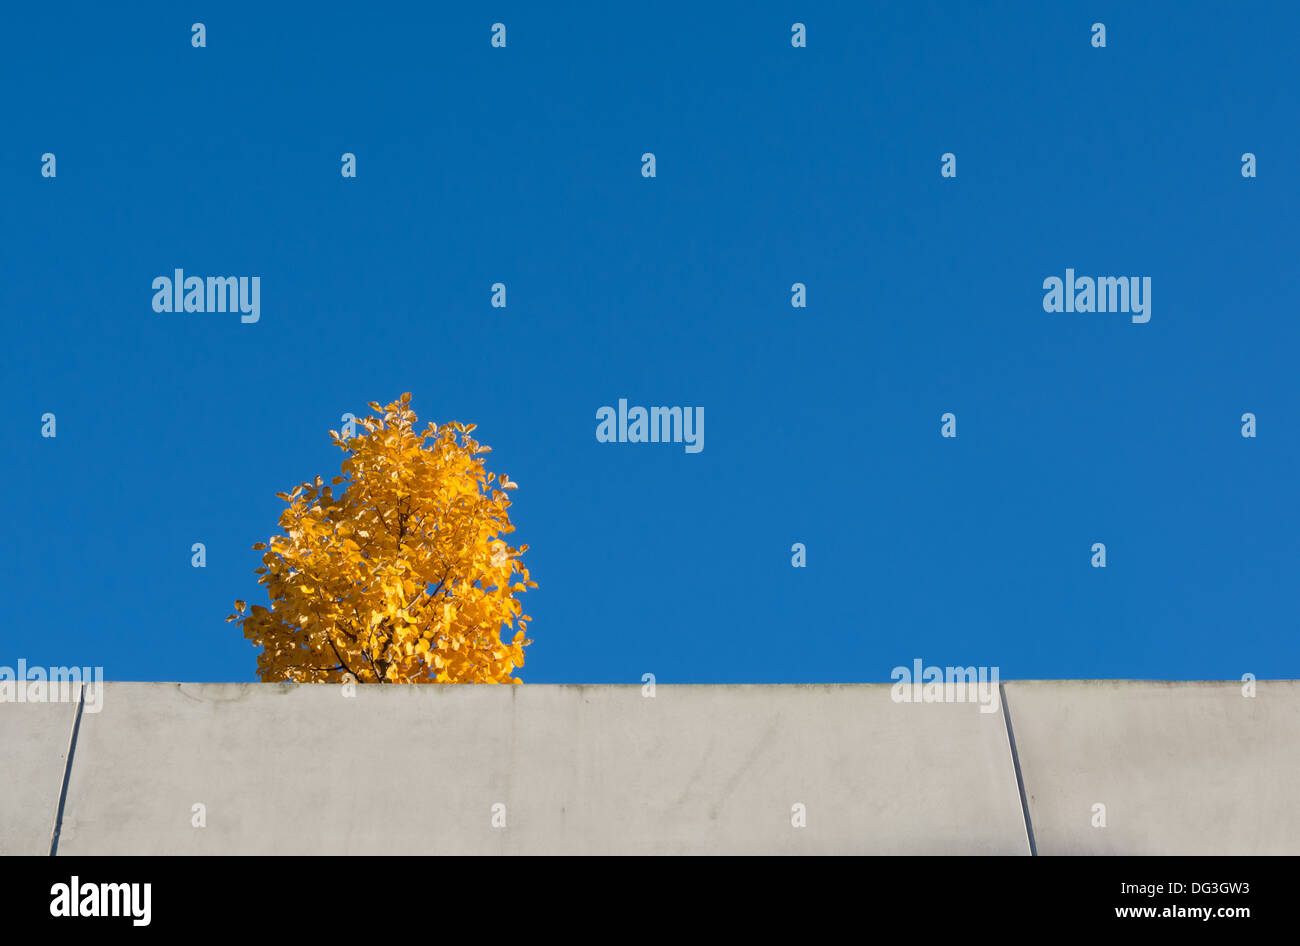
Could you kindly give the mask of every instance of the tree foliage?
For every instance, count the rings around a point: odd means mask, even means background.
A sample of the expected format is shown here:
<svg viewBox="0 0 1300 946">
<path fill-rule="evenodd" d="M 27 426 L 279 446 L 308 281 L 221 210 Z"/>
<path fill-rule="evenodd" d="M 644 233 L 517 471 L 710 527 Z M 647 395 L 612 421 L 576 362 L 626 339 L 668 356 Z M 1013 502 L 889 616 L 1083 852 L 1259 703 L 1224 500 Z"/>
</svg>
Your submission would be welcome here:
<svg viewBox="0 0 1300 946">
<path fill-rule="evenodd" d="M 375 415 L 356 422 L 365 431 L 347 439 L 330 430 L 333 443 L 349 454 L 329 486 L 318 477 L 278 496 L 288 504 L 278 521 L 284 533 L 252 547 L 265 552 L 259 582 L 268 588 L 270 608 L 234 602 L 245 637 L 261 648 L 257 670 L 262 681 L 340 682 L 350 673 L 358 682 L 403 683 L 518 683 L 512 668 L 523 665 L 528 620 L 515 596 L 535 586 L 520 558 L 528 546 L 510 547 L 502 537 L 512 532 L 506 491 L 517 488 L 507 477 L 485 472 L 482 456 L 491 450 L 470 437 L 476 426 L 450 423 L 416 432 L 409 392 L 385 407 L 369 403 Z M 502 634 L 515 631 L 508 644 Z"/>
</svg>

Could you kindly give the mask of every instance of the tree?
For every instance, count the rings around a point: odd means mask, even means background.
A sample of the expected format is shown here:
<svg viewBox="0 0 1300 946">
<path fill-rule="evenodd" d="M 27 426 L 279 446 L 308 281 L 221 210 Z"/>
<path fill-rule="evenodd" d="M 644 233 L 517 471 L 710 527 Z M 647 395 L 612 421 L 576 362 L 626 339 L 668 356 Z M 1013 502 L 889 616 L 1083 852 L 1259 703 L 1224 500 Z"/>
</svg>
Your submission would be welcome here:
<svg viewBox="0 0 1300 946">
<path fill-rule="evenodd" d="M 476 426 L 451 423 L 417 432 L 408 393 L 386 407 L 368 404 L 377 415 L 356 422 L 365 431 L 347 439 L 330 430 L 332 442 L 349 454 L 329 486 L 318 477 L 278 496 L 288 504 L 278 521 L 284 533 L 251 547 L 265 551 L 258 573 L 271 598 L 271 608 L 234 602 L 245 637 L 262 648 L 257 670 L 262 681 L 333 682 L 348 680 L 385 683 L 518 683 L 511 670 L 523 664 L 528 620 L 515 596 L 536 586 L 520 558 L 529 546 L 511 547 L 500 537 L 513 531 L 506 492 L 518 485 L 485 469 L 480 456 L 491 451 L 470 437 Z M 508 644 L 501 633 L 518 627 Z"/>
</svg>

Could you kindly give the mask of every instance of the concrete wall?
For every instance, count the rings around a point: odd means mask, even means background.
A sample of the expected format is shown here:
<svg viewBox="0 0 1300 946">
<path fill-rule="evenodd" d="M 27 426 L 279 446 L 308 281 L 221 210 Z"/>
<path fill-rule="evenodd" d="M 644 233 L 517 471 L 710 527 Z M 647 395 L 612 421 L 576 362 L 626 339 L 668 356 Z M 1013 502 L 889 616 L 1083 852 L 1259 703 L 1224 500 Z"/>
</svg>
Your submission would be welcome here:
<svg viewBox="0 0 1300 946">
<path fill-rule="evenodd" d="M 50 851 L 76 711 L 72 703 L 26 703 L 27 694 L 37 689 L 28 685 L 23 692 L 24 702 L 0 702 L 0 758 L 3 762 L 3 774 L 0 778 L 0 854 L 46 855 Z"/>
<path fill-rule="evenodd" d="M 1005 683 L 1003 709 L 982 713 L 977 703 L 894 703 L 889 685 L 773 686 L 659 686 L 651 699 L 637 686 L 357 687 L 351 699 L 336 685 L 106 683 L 100 712 L 82 712 L 69 767 L 66 755 L 75 717 L 73 704 L 0 704 L 0 753 L 17 775 L 0 786 L 0 853 L 48 853 L 65 770 L 69 775 L 57 846 L 59 854 L 408 853 L 808 853 L 1027 854 L 1032 840 L 1039 853 L 1300 853 L 1300 821 L 1292 785 L 1300 762 L 1300 683 L 1262 682 L 1254 699 L 1243 698 L 1240 684 L 1168 684 L 1106 681 Z M 1091 827 L 1095 802 L 1107 805 L 1107 827 Z M 792 805 L 806 806 L 806 828 L 792 828 Z M 505 827 L 493 827 L 493 804 L 504 804 Z M 193 827 L 194 805 L 202 805 L 207 827 Z"/>
<path fill-rule="evenodd" d="M 1243 698 L 1242 683 L 1180 683 L 1089 681 L 1076 683 L 1026 682 L 1005 685 L 1006 701 L 1021 764 L 1033 831 L 1040 854 L 1298 854 L 1300 845 L 1300 681 L 1260 682 L 1255 698 Z M 1093 805 L 1105 805 L 1106 828 L 1093 828 Z"/>
</svg>

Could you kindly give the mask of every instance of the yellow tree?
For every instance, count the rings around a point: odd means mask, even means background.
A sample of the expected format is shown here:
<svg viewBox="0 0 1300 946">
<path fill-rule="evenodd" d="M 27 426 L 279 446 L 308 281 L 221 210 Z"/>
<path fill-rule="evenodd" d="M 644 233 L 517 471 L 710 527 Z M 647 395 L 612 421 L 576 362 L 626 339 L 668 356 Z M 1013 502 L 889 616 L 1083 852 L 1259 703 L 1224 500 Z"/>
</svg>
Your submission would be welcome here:
<svg viewBox="0 0 1300 946">
<path fill-rule="evenodd" d="M 278 521 L 284 533 L 252 547 L 265 552 L 259 582 L 267 587 L 271 608 L 234 602 L 245 637 L 261 648 L 257 671 L 262 681 L 339 682 L 351 676 L 361 683 L 518 683 L 512 668 L 523 665 L 528 620 L 515 595 L 535 586 L 520 558 L 528 546 L 511 547 L 501 537 L 511 532 L 506 491 L 517 487 L 507 477 L 485 472 L 481 456 L 491 450 L 470 437 L 476 426 L 451 423 L 416 432 L 409 392 L 385 407 L 369 403 L 376 416 L 357 421 L 364 432 L 347 439 L 330 430 L 331 440 L 348 454 L 338 475 L 326 486 L 320 476 L 278 496 L 288 505 Z M 502 631 L 513 633 L 507 644 Z"/>
</svg>

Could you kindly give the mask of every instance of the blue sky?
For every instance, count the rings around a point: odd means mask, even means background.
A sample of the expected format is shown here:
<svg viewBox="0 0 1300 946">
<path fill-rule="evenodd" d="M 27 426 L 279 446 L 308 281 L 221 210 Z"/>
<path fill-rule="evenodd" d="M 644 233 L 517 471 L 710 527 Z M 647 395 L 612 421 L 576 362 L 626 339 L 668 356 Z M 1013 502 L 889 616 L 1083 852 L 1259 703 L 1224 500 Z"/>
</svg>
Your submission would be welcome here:
<svg viewBox="0 0 1300 946">
<path fill-rule="evenodd" d="M 0 664 L 101 665 L 109 680 L 253 680 L 256 652 L 224 618 L 236 597 L 266 602 L 253 571 L 282 506 L 273 494 L 340 465 L 327 434 L 346 412 L 411 391 L 420 420 L 476 422 L 495 469 L 519 482 L 512 514 L 538 588 L 525 596 L 534 642 L 521 675 L 528 682 L 723 682 L 880 681 L 910 662 L 999 666 L 1002 678 L 1300 676 L 1294 572 L 1300 556 L 1297 237 L 1297 8 L 1291 4 L 1002 3 L 998 4 L 671 4 L 555 8 L 512 3 L 392 15 L 385 6 L 270 9 L 264 4 L 13 9 L 0 41 L 4 90 L 2 392 L 9 415 Z M 193 275 L 260 275 L 261 317 L 153 312 L 151 280 L 178 267 Z M 704 407 L 705 446 L 597 443 L 595 410 L 618 402 Z M 1077 273 L 1151 277 L 1151 322 L 1113 313 L 1045 313 L 1043 279 Z M 791 23 L 807 24 L 808 48 L 791 48 Z M 357 179 L 340 177 L 341 153 L 357 155 Z M 1257 154 L 1258 178 L 1242 178 L 1241 153 Z M 489 46 L 494 21 L 507 24 L 507 48 Z M 1092 22 L 1107 24 L 1107 48 L 1090 46 Z M 957 438 L 940 438 L 942 413 L 957 415 Z M 190 47 L 193 21 L 206 23 L 207 48 Z M 956 154 L 957 178 L 940 178 L 942 153 Z M 807 308 L 791 308 L 792 283 L 807 284 Z M 1107 568 L 1091 568 L 1092 543 L 1106 543 Z M 57 438 L 40 437 L 43 413 L 57 414 Z M 1258 416 L 1258 437 L 1241 437 L 1242 413 Z M 192 543 L 206 543 L 207 567 L 191 568 Z M 507 284 L 507 308 L 488 304 L 496 281 Z M 807 567 L 791 567 L 792 543 L 807 545 Z M 656 154 L 657 177 L 641 177 L 642 153 Z M 56 154 L 57 178 L 40 176 L 44 152 Z"/>
</svg>

